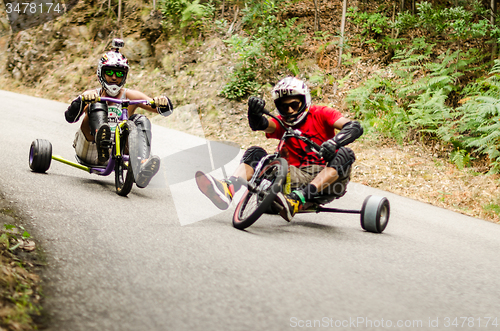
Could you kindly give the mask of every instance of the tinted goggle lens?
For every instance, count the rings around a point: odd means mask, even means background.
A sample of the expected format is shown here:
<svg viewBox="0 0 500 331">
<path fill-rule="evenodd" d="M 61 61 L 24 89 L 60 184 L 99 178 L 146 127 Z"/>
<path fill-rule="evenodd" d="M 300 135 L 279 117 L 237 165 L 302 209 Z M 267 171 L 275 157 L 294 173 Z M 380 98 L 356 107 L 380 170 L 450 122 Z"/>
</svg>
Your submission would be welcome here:
<svg viewBox="0 0 500 331">
<path fill-rule="evenodd" d="M 124 75 L 125 74 L 124 71 L 114 70 L 113 70 L 107 69 L 109 70 L 105 70 L 105 74 L 108 76 L 112 77 L 114 73 L 115 74 L 117 78 L 122 78 Z"/>
<path fill-rule="evenodd" d="M 301 105 L 301 102 L 297 101 L 294 101 L 290 103 L 279 103 L 278 102 L 277 107 L 279 111 L 284 113 L 288 112 L 288 111 L 290 107 L 294 110 L 292 111 L 298 111 Z"/>
</svg>

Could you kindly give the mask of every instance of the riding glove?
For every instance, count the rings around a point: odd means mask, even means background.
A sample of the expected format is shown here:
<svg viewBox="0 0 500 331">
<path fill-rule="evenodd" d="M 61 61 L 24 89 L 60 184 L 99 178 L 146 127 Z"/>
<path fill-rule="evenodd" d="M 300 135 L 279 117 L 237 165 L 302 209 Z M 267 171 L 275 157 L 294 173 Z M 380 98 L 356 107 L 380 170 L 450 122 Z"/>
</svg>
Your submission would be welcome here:
<svg viewBox="0 0 500 331">
<path fill-rule="evenodd" d="M 336 142 L 332 139 L 325 141 L 321 146 L 320 151 L 319 151 L 324 160 L 328 162 L 332 160 L 335 156 L 339 147 Z"/>
<path fill-rule="evenodd" d="M 92 90 L 84 92 L 82 96 L 84 100 L 84 102 L 88 103 L 92 103 L 96 101 L 99 96 L 99 95 L 96 90 Z"/>
<path fill-rule="evenodd" d="M 168 97 L 164 96 L 159 96 L 161 97 L 157 97 L 153 98 L 155 104 L 157 109 L 158 113 L 165 117 L 170 116 L 173 112 L 173 105 L 171 101 Z"/>
<path fill-rule="evenodd" d="M 269 122 L 267 118 L 263 116 L 265 101 L 257 97 L 251 96 L 248 101 L 248 116 L 249 124 L 250 128 L 254 131 L 267 129 Z"/>
</svg>

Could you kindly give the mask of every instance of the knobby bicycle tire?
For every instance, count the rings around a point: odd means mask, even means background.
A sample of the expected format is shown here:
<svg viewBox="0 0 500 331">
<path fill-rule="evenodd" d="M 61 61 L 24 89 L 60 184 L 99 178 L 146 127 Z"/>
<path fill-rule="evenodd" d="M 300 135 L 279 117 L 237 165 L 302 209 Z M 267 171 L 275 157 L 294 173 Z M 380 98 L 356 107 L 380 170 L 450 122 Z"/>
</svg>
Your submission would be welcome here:
<svg viewBox="0 0 500 331">
<path fill-rule="evenodd" d="M 269 209 L 276 196 L 282 189 L 288 170 L 288 164 L 286 160 L 282 158 L 277 158 L 263 167 L 254 183 L 254 189 L 248 189 L 236 207 L 233 217 L 233 226 L 238 229 L 244 229 L 255 223 L 264 212 Z"/>
<path fill-rule="evenodd" d="M 136 128 L 135 124 L 131 121 L 127 121 L 124 126 L 123 134 L 120 137 L 120 154 L 123 157 L 116 159 L 115 168 L 115 185 L 117 194 L 121 196 L 127 196 L 130 192 L 133 186 L 134 182 L 134 175 L 131 164 L 130 160 L 127 162 L 124 161 L 123 156 L 125 155 L 126 147 L 129 145 L 134 145 L 132 140 L 137 138 L 135 132 Z M 118 127 L 115 129 L 118 130 Z"/>
</svg>

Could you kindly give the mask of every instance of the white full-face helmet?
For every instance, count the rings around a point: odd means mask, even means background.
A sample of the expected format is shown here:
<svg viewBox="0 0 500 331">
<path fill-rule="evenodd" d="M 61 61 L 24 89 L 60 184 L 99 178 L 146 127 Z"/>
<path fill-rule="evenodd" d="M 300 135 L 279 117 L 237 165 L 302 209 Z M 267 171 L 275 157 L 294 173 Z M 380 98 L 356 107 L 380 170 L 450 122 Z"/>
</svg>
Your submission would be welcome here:
<svg viewBox="0 0 500 331">
<path fill-rule="evenodd" d="M 308 87 L 303 81 L 293 77 L 287 77 L 278 82 L 271 92 L 276 106 L 284 121 L 287 125 L 294 126 L 298 124 L 306 118 L 311 102 L 311 96 Z M 301 105 L 297 112 L 290 116 L 283 108 L 281 102 L 286 98 L 293 97 L 291 96 L 301 99 Z"/>
<path fill-rule="evenodd" d="M 113 97 L 117 96 L 120 90 L 125 84 L 129 68 L 128 60 L 117 50 L 110 51 L 104 54 L 99 61 L 98 65 L 97 74 L 100 83 L 107 94 Z M 113 84 L 108 84 L 105 77 L 107 70 L 119 71 L 123 74 L 121 82 L 119 85 Z"/>
</svg>

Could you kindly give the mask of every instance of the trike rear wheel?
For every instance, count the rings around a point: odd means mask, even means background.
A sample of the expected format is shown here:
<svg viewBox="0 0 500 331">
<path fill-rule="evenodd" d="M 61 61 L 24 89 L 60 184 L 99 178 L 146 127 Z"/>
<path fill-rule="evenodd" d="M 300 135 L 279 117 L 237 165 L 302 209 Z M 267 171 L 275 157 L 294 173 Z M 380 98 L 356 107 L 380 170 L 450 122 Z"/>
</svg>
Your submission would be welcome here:
<svg viewBox="0 0 500 331">
<path fill-rule="evenodd" d="M 121 196 L 127 196 L 130 192 L 133 186 L 134 182 L 134 176 L 131 163 L 129 158 L 127 154 L 125 153 L 128 145 L 131 144 L 130 139 L 135 139 L 135 135 L 133 134 L 136 129 L 136 127 L 134 123 L 130 121 L 127 121 L 123 128 L 123 131 L 120 138 L 120 153 L 121 157 L 116 159 L 115 168 L 115 185 L 117 194 Z"/>
<path fill-rule="evenodd" d="M 272 161 L 262 168 L 252 187 L 249 187 L 236 207 L 233 217 L 233 227 L 240 229 L 244 229 L 252 225 L 271 205 L 275 199 L 276 195 L 281 192 L 288 169 L 288 165 L 285 159 L 279 158 Z"/>
<path fill-rule="evenodd" d="M 29 162 L 30 168 L 35 172 L 42 173 L 46 172 L 49 168 L 51 163 L 52 155 L 52 147 L 51 143 L 47 140 L 43 139 L 37 139 L 32 142 L 30 149 Z"/>
<path fill-rule="evenodd" d="M 368 196 L 364 201 L 361 211 L 361 227 L 365 230 L 369 232 L 378 233 L 382 233 L 385 229 L 388 223 L 390 214 L 390 205 L 388 199 L 384 197 L 376 196 Z"/>
</svg>

